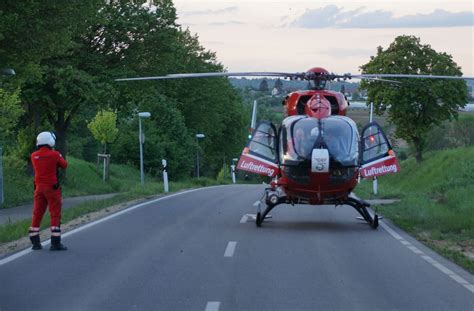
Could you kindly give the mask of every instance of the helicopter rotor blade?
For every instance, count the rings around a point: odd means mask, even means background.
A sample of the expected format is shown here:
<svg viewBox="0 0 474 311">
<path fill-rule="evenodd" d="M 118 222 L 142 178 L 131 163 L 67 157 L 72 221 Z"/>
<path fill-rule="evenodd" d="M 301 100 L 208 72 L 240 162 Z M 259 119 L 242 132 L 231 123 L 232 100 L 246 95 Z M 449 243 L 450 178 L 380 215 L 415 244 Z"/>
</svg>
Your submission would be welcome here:
<svg viewBox="0 0 474 311">
<path fill-rule="evenodd" d="M 361 79 L 388 82 L 391 83 L 401 83 L 398 81 L 390 80 L 384 78 L 419 78 L 440 79 L 473 80 L 474 77 L 448 76 L 440 75 L 432 75 L 400 74 L 364 74 L 352 75 L 348 73 L 341 75 L 331 73 L 331 74 L 320 75 L 313 72 L 298 72 L 294 73 L 284 72 L 209 72 L 207 73 L 186 73 L 170 74 L 163 76 L 158 76 L 140 77 L 115 79 L 115 81 L 131 81 L 154 80 L 176 79 L 185 78 L 195 78 L 218 77 L 244 77 L 248 76 L 257 77 L 281 77 L 293 80 L 325 80 L 327 81 L 339 79 L 344 80 Z"/>
<path fill-rule="evenodd" d="M 114 81 L 130 81 L 153 80 L 176 79 L 185 78 L 221 77 L 238 76 L 261 76 L 284 77 L 291 78 L 295 76 L 295 73 L 275 72 L 211 72 L 207 73 L 191 73 L 173 74 L 169 74 L 165 76 L 155 76 L 145 77 L 125 78 L 117 79 Z"/>
<path fill-rule="evenodd" d="M 451 76 L 440 75 L 412 74 L 411 74 L 362 74 L 358 75 L 353 75 L 349 76 L 352 78 L 359 79 L 381 78 L 419 78 L 440 79 L 454 79 L 458 80 L 462 79 L 467 80 L 473 80 L 474 78 L 474 77 Z"/>
<path fill-rule="evenodd" d="M 378 81 L 392 83 L 399 84 L 403 83 L 400 81 L 390 80 L 386 79 L 374 78 L 362 78 L 365 80 Z"/>
</svg>

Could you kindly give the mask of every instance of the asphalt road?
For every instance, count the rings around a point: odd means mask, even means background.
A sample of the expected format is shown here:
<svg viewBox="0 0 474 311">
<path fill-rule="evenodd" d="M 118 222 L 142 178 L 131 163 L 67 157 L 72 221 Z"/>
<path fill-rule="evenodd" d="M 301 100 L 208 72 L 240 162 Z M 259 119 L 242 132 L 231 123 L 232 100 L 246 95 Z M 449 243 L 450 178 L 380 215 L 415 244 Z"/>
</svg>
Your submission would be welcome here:
<svg viewBox="0 0 474 311">
<path fill-rule="evenodd" d="M 121 212 L 116 215 L 66 234 L 63 239 L 69 250 L 64 252 L 51 252 L 46 248 L 35 252 L 27 250 L 10 257 L 0 260 L 0 310 L 268 310 L 474 310 L 474 276 L 438 256 L 384 220 L 378 230 L 373 230 L 366 224 L 357 220 L 358 214 L 349 207 L 279 206 L 272 211 L 273 218 L 258 228 L 246 214 L 255 212 L 254 202 L 260 197 L 263 186 L 238 185 L 201 189 L 174 195 Z"/>
</svg>

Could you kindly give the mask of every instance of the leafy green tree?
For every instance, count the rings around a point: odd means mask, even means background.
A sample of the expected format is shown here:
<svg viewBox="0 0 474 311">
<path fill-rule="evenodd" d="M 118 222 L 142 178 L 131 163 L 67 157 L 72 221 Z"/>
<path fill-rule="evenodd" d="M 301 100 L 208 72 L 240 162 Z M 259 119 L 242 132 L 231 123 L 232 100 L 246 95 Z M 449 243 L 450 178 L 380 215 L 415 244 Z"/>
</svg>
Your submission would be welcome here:
<svg viewBox="0 0 474 311">
<path fill-rule="evenodd" d="M 90 17 L 96 14 L 102 0 L 71 0 L 66 4 L 52 0 L 38 0 L 20 1 L 6 0 L 0 2 L 0 68 L 14 68 L 16 76 L 10 78 L 8 83 L 18 88 L 21 100 L 20 106 L 24 108 L 25 112 L 14 127 L 10 128 L 11 132 L 10 136 L 17 136 L 18 142 L 15 146 L 15 153 L 27 160 L 31 151 L 34 147 L 34 138 L 41 126 L 51 131 L 51 126 L 44 121 L 45 116 L 37 112 L 46 110 L 40 103 L 35 102 L 26 94 L 32 94 L 31 90 L 27 91 L 26 84 L 42 83 L 42 79 L 48 68 L 41 63 L 45 60 L 57 56 L 62 55 L 75 44 L 72 38 L 87 29 Z M 11 118 L 11 125 L 19 118 Z M 32 98 L 37 98 L 41 95 L 36 93 Z"/>
<path fill-rule="evenodd" d="M 72 121 L 81 111 L 84 106 L 97 106 L 99 102 L 98 95 L 100 83 L 98 83 L 97 79 L 87 72 L 78 68 L 72 63 L 68 64 L 66 59 L 57 60 L 55 59 L 44 62 L 46 75 L 42 81 L 37 83 L 25 84 L 23 95 L 23 102 L 26 103 L 30 120 L 33 120 L 34 126 L 40 130 L 41 128 L 48 129 L 53 128 L 56 134 L 56 147 L 66 158 L 67 152 L 67 147 L 66 143 L 68 131 Z"/>
<path fill-rule="evenodd" d="M 71 39 L 77 32 L 87 26 L 89 16 L 95 15 L 102 0 L 72 0 L 65 3 L 53 0 L 30 0 L 26 1 L 4 0 L 0 2 L 0 68 L 13 68 L 16 72 L 15 81 L 31 81 L 40 79 L 43 73 L 40 63 L 45 58 L 65 52 L 73 43 Z"/>
<path fill-rule="evenodd" d="M 388 120 L 396 126 L 396 135 L 406 140 L 413 145 L 417 162 L 422 161 L 428 131 L 445 120 L 449 120 L 457 117 L 459 108 L 464 107 L 467 101 L 467 89 L 465 81 L 459 81 L 436 79 L 399 79 L 400 84 L 392 85 L 378 81 L 363 81 L 360 87 L 368 89 L 368 102 L 373 102 L 376 113 L 381 114 L 387 112 Z M 361 66 L 363 73 L 391 73 L 414 74 L 450 75 L 462 76 L 461 69 L 453 60 L 451 55 L 437 52 L 426 44 L 421 44 L 420 39 L 413 36 L 398 36 L 385 51 L 380 47 L 378 47 L 376 56 L 372 56 L 369 62 Z"/>
<path fill-rule="evenodd" d="M 346 90 L 345 91 L 345 86 L 343 83 L 340 88 L 340 92 L 343 94 L 345 94 Z"/>
<path fill-rule="evenodd" d="M 263 79 L 260 84 L 259 89 L 259 91 L 266 92 L 269 90 L 268 85 L 268 83 L 266 79 Z"/>
<path fill-rule="evenodd" d="M 91 131 L 95 139 L 101 143 L 103 147 L 103 153 L 107 153 L 107 143 L 112 143 L 116 138 L 118 131 L 116 124 L 117 120 L 117 115 L 114 111 L 108 110 L 100 110 L 94 118 L 88 125 L 89 130 Z"/>
<path fill-rule="evenodd" d="M 154 156 L 145 158 L 145 164 L 154 173 L 159 173 L 161 157 L 168 159 L 170 172 L 176 176 L 189 176 L 193 170 L 193 160 L 195 152 L 194 133 L 205 132 L 206 138 L 200 145 L 205 151 L 205 171 L 211 175 L 217 172 L 223 159 L 229 159 L 239 154 L 245 137 L 244 112 L 241 99 L 225 78 L 172 81 L 146 81 L 127 83 L 117 83 L 113 79 L 121 77 L 159 75 L 176 72 L 195 72 L 224 71 L 224 66 L 217 62 L 215 53 L 204 49 L 200 44 L 197 36 L 191 34 L 189 30 L 182 30 L 176 23 L 176 11 L 171 0 L 156 0 L 153 7 L 143 6 L 141 2 L 124 0 L 106 2 L 97 0 L 73 1 L 66 6 L 49 0 L 33 0 L 22 6 L 8 0 L 11 7 L 0 5 L 0 56 L 19 55 L 5 58 L 4 67 L 16 68 L 22 86 L 21 99 L 26 111 L 16 129 L 21 142 L 22 153 L 27 158 L 27 146 L 33 147 L 34 135 L 42 129 L 55 130 L 58 138 L 57 147 L 65 156 L 68 152 L 67 143 L 73 140 L 74 155 L 87 156 L 93 153 L 80 148 L 89 148 L 94 142 L 88 136 L 87 122 L 102 108 L 108 107 L 117 112 L 117 125 L 121 133 L 117 140 L 107 147 L 114 152 L 114 161 L 138 165 L 137 129 L 135 111 L 150 111 L 153 116 L 144 123 L 147 136 L 145 152 Z M 29 36 L 27 23 L 23 19 L 30 17 L 36 36 Z M 48 9 L 55 14 L 48 21 L 36 20 L 48 15 Z M 15 18 L 21 19 L 15 29 Z M 8 45 L 9 39 L 15 39 L 14 44 Z M 25 49 L 23 54 L 14 51 Z M 44 41 L 46 46 L 37 45 Z M 36 45 L 38 50 L 32 50 Z"/>
<path fill-rule="evenodd" d="M 280 78 L 279 78 L 277 79 L 276 80 L 274 85 L 274 89 L 275 88 L 277 89 L 279 93 L 282 93 L 283 89 L 283 84 Z"/>
<path fill-rule="evenodd" d="M 170 178 L 174 180 L 184 177 L 189 177 L 193 170 L 194 149 L 193 141 L 185 125 L 183 116 L 176 107 L 176 102 L 154 91 L 153 93 L 144 94 L 137 103 L 137 98 L 132 96 L 128 99 L 135 102 L 138 106 L 136 110 L 126 113 L 122 111 L 119 123 L 120 134 L 116 141 L 111 145 L 115 160 L 121 163 L 129 163 L 139 166 L 138 122 L 137 111 L 147 111 L 151 113 L 151 117 L 143 120 L 142 125 L 145 134 L 144 153 L 144 162 L 145 170 L 149 173 L 157 176 L 161 175 L 161 159 L 166 159 L 168 162 L 168 170 Z"/>
<path fill-rule="evenodd" d="M 11 93 L 4 89 L 0 87 L 0 143 L 2 143 L 11 135 L 11 131 L 16 125 L 20 116 L 24 113 L 24 109 L 20 105 L 19 90 Z"/>
</svg>

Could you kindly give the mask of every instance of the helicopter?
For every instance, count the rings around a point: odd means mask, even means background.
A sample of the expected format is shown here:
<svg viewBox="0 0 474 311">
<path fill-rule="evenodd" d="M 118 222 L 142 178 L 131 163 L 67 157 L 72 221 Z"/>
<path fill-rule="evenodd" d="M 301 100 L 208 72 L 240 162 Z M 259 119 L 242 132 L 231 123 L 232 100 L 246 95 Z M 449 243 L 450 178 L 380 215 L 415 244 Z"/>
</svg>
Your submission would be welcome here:
<svg viewBox="0 0 474 311">
<path fill-rule="evenodd" d="M 359 177 L 370 178 L 400 172 L 400 167 L 390 142 L 379 124 L 372 122 L 366 125 L 360 134 L 354 121 L 345 115 L 350 104 L 342 93 L 325 89 L 326 82 L 334 80 L 365 79 L 391 83 L 395 85 L 401 82 L 389 79 L 400 78 L 465 79 L 467 77 L 400 74 L 362 74 L 356 75 L 346 74 L 340 75 L 332 73 L 321 67 L 314 67 L 304 72 L 291 73 L 285 72 L 221 72 L 170 74 L 163 76 L 116 79 L 116 81 L 130 81 L 212 77 L 253 76 L 280 77 L 292 80 L 307 80 L 311 87 L 307 90 L 295 91 L 287 95 L 283 101 L 285 118 L 278 128 L 268 121 L 260 121 L 253 130 L 237 164 L 237 169 L 272 178 L 258 205 L 258 210 L 255 218 L 257 227 L 261 227 L 271 210 L 281 204 L 334 205 L 348 205 L 354 208 L 374 230 L 379 226 L 379 217 L 377 213 L 371 214 L 368 209 L 370 204 L 353 193 L 358 183 Z M 265 210 L 260 209 L 262 205 L 266 205 Z"/>
</svg>

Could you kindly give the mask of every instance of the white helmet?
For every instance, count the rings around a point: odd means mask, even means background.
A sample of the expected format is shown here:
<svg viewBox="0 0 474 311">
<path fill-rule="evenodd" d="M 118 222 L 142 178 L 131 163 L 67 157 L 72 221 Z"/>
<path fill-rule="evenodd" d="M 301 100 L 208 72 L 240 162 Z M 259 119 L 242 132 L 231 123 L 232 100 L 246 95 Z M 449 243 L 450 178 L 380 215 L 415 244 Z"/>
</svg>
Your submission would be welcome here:
<svg viewBox="0 0 474 311">
<path fill-rule="evenodd" d="M 51 132 L 41 132 L 37 137 L 36 145 L 38 146 L 43 145 L 48 145 L 52 148 L 55 144 L 56 136 Z"/>
</svg>

